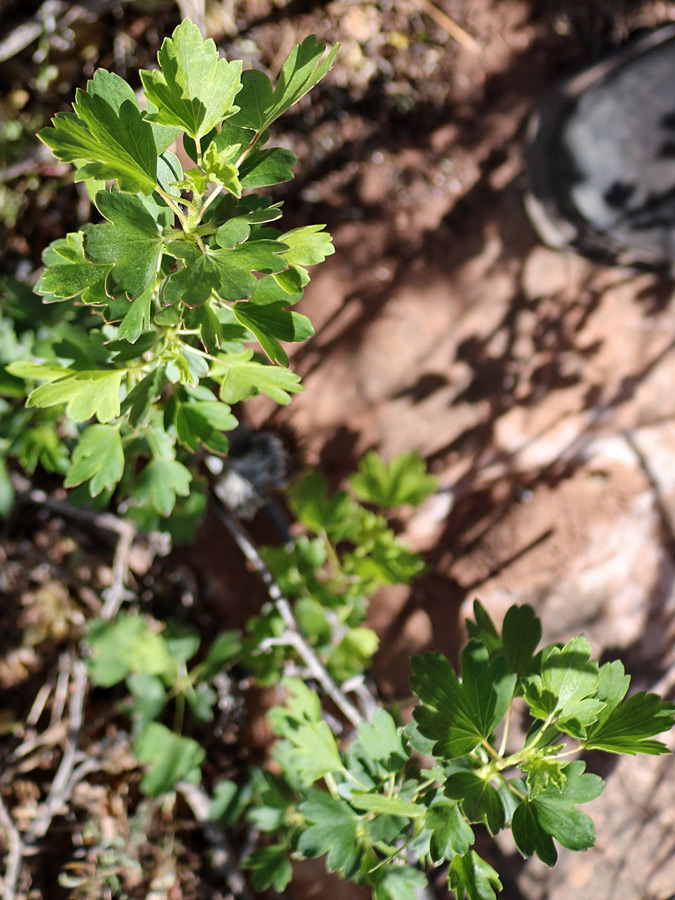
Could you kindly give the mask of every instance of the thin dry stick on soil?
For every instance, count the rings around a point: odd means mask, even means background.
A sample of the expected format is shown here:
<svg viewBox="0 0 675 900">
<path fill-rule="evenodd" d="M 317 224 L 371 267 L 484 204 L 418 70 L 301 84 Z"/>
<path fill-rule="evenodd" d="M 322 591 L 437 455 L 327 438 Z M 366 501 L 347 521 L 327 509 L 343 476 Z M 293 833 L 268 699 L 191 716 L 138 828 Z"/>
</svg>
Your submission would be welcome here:
<svg viewBox="0 0 675 900">
<path fill-rule="evenodd" d="M 481 51 L 479 43 L 441 9 L 429 0 L 412 0 L 418 7 L 431 18 L 465 49 L 470 52 L 475 54 Z"/>
<path fill-rule="evenodd" d="M 219 517 L 230 533 L 244 555 L 253 565 L 256 571 L 263 581 L 271 598 L 284 622 L 286 632 L 278 639 L 288 645 L 293 646 L 303 660 L 311 675 L 320 684 L 322 689 L 332 700 L 354 727 L 364 720 L 364 716 L 342 691 L 303 636 L 295 619 L 289 602 L 284 596 L 278 584 L 250 538 L 241 525 L 219 499 L 211 493 L 211 501 Z"/>
<path fill-rule="evenodd" d="M 79 738 L 83 722 L 85 697 L 87 686 L 87 671 L 85 661 L 74 657 L 71 662 L 71 674 L 72 690 L 69 703 L 68 734 L 63 756 L 54 778 L 41 812 L 32 823 L 26 835 L 25 844 L 29 846 L 47 833 L 53 818 L 68 799 L 68 789 L 77 759 L 79 748 Z"/>
<path fill-rule="evenodd" d="M 0 827 L 4 831 L 8 847 L 5 874 L 0 884 L 3 900 L 14 900 L 23 857 L 25 850 L 20 834 L 13 821 L 0 795 Z"/>
</svg>

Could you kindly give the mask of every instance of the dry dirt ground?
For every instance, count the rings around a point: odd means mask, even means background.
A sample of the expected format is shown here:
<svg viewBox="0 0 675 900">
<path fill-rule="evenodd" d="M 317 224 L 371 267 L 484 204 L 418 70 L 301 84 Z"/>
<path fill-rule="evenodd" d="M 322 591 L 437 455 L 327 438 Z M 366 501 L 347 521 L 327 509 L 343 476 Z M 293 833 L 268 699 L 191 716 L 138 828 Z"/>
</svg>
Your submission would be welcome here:
<svg viewBox="0 0 675 900">
<path fill-rule="evenodd" d="M 326 221 L 335 238 L 336 254 L 317 273 L 301 304 L 318 332 L 291 360 L 308 390 L 279 415 L 261 401 L 250 414 L 258 424 L 272 419 L 292 424 L 305 446 L 308 458 L 336 482 L 370 446 L 386 456 L 418 448 L 441 481 L 442 490 L 405 524 L 409 539 L 427 553 L 431 570 L 410 594 L 384 591 L 373 604 L 371 620 L 383 639 L 375 673 L 385 698 L 406 695 L 409 655 L 433 646 L 453 656 L 463 641 L 462 620 L 476 594 L 497 619 L 512 602 L 532 602 L 543 620 L 546 640 L 564 640 L 582 630 L 603 659 L 622 657 L 637 686 L 673 695 L 675 682 L 675 314 L 671 301 L 674 285 L 655 276 L 606 267 L 542 246 L 524 214 L 526 118 L 557 78 L 595 58 L 636 30 L 675 19 L 675 3 L 620 0 L 439 0 L 438 6 L 477 39 L 478 53 L 461 47 L 413 1 L 274 4 L 252 0 L 247 4 L 211 4 L 210 25 L 225 47 L 272 66 L 286 44 L 311 31 L 344 45 L 328 91 L 288 129 L 287 140 L 303 160 L 300 178 L 284 192 L 288 210 L 301 222 Z M 671 758 L 626 759 L 600 770 L 609 785 L 590 810 L 597 824 L 598 847 L 582 855 L 562 850 L 556 870 L 518 859 L 507 837 L 501 844 L 508 900 L 666 900 L 675 890 L 675 768 Z M 213 551 L 196 551 L 191 562 L 207 577 L 203 602 L 219 605 L 225 616 L 237 601 L 226 571 L 213 566 Z M 295 894 L 308 898 L 322 891 L 312 870 Z M 356 897 L 351 887 L 344 893 L 331 881 L 331 896 Z"/>
</svg>

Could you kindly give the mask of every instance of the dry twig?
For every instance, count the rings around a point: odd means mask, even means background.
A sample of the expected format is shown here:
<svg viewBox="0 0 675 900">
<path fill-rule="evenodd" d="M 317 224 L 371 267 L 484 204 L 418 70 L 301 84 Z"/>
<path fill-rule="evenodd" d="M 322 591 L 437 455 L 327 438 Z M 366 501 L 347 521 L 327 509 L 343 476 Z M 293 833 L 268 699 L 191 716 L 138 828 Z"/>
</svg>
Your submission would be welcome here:
<svg viewBox="0 0 675 900">
<path fill-rule="evenodd" d="M 68 790 L 77 759 L 79 748 L 79 737 L 83 722 L 84 704 L 87 685 L 87 670 L 83 660 L 71 658 L 71 673 L 72 691 L 69 704 L 69 730 L 62 759 L 55 776 L 40 814 L 36 817 L 27 833 L 25 843 L 29 846 L 46 834 L 54 816 L 67 800 L 69 795 Z"/>
<path fill-rule="evenodd" d="M 470 52 L 475 54 L 481 51 L 479 43 L 441 9 L 429 0 L 414 0 L 415 4 L 427 15 L 431 18 L 465 49 Z"/>
<path fill-rule="evenodd" d="M 23 857 L 25 848 L 20 835 L 0 795 L 0 827 L 5 833 L 8 848 L 6 866 L 4 878 L 0 884 L 3 900 L 14 900 Z"/>
<path fill-rule="evenodd" d="M 270 598 L 284 621 L 285 631 L 280 640 L 296 649 L 312 676 L 355 728 L 365 717 L 345 694 L 329 673 L 313 649 L 305 639 L 300 630 L 294 616 L 289 602 L 284 596 L 278 584 L 247 533 L 218 497 L 212 494 L 211 500 L 221 520 L 228 530 L 244 555 L 252 564 L 266 586 Z"/>
</svg>

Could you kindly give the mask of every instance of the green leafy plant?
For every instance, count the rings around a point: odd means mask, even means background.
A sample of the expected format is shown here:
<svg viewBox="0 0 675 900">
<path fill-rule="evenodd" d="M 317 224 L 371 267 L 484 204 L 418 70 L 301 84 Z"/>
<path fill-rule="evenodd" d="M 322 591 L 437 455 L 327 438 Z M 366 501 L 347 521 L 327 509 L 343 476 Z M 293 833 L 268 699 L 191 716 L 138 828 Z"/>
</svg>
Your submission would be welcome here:
<svg viewBox="0 0 675 900">
<path fill-rule="evenodd" d="M 580 806 L 598 797 L 605 783 L 574 756 L 588 750 L 630 754 L 668 752 L 656 736 L 674 726 L 675 706 L 648 692 L 628 695 L 630 679 L 619 661 L 598 665 L 584 636 L 540 649 L 541 624 L 530 606 L 511 607 L 499 632 L 478 601 L 459 675 L 440 652 L 413 658 L 411 684 L 417 703 L 412 722 L 384 709 L 365 682 L 378 638 L 366 624 L 369 599 L 384 584 L 409 584 L 423 569 L 422 558 L 405 547 L 386 512 L 421 502 L 437 488 L 415 452 L 386 463 L 372 451 L 365 456 L 347 489 L 331 493 L 319 473 L 310 473 L 289 490 L 289 503 L 304 532 L 291 547 L 257 550 L 224 510 L 224 519 L 267 584 L 271 601 L 241 635 L 227 631 L 207 643 L 195 632 L 130 611 L 90 624 L 86 639 L 89 679 L 101 689 L 125 684 L 127 695 L 118 712 L 131 718 L 133 751 L 145 770 L 139 789 L 152 798 L 200 781 L 205 752 L 199 738 L 214 716 L 216 679 L 237 667 L 266 685 L 284 679 L 286 702 L 269 713 L 275 733 L 274 769 L 254 769 L 245 783 L 223 780 L 214 791 L 210 816 L 233 828 L 242 817 L 264 837 L 244 863 L 255 889 L 283 891 L 292 876 L 291 858 L 325 857 L 326 869 L 372 889 L 374 900 L 414 900 L 427 883 L 426 869 L 446 865 L 449 886 L 460 900 L 494 900 L 501 886 L 498 874 L 476 849 L 477 828 L 494 835 L 508 827 L 521 854 L 555 864 L 558 845 L 583 851 L 595 842 L 593 822 Z M 265 74 L 224 59 L 188 20 L 162 43 L 157 70 L 141 71 L 144 101 L 117 75 L 100 69 L 76 96 L 72 112 L 58 114 L 40 136 L 60 160 L 73 163 L 103 219 L 50 244 L 35 291 L 6 280 L 0 330 L 2 454 L 30 473 L 38 466 L 65 477 L 65 486 L 103 505 L 112 500 L 143 527 L 184 528 L 203 514 L 208 486 L 191 462 L 202 451 L 224 457 L 237 419 L 231 407 L 260 392 L 285 405 L 301 387 L 281 344 L 310 337 L 312 323 L 292 309 L 309 280 L 308 270 L 334 251 L 321 224 L 280 232 L 281 205 L 259 191 L 290 179 L 296 159 L 286 148 L 269 145 L 271 125 L 325 76 L 336 54 L 310 36 L 289 54 L 274 88 Z M 115 889 L 123 853 L 99 841 L 98 868 L 63 883 L 85 892 L 96 882 Z M 5 462 L 0 470 L 0 514 L 11 507 L 11 480 Z M 354 731 L 323 704 L 327 696 Z M 176 141 L 192 162 L 184 170 Z"/>
<path fill-rule="evenodd" d="M 297 678 L 286 679 L 287 703 L 270 714 L 279 740 L 273 755 L 283 775 L 265 779 L 248 815 L 260 832 L 270 834 L 270 843 L 251 854 L 247 861 L 256 887 L 283 890 L 291 875 L 289 855 L 302 858 L 324 856 L 327 869 L 373 889 L 375 900 L 413 900 L 416 888 L 426 885 L 425 868 L 447 865 L 448 885 L 460 900 L 493 900 L 501 889 L 499 875 L 474 848 L 477 826 L 493 835 L 508 827 L 522 856 L 537 855 L 551 867 L 557 860 L 556 842 L 571 850 L 585 850 L 596 843 L 592 818 L 578 807 L 595 799 L 606 786 L 599 776 L 586 772 L 586 762 L 573 756 L 586 750 L 633 754 L 662 754 L 670 751 L 654 736 L 670 729 L 675 721 L 675 705 L 643 691 L 627 697 L 630 679 L 619 660 L 601 665 L 590 658 L 590 647 L 584 636 L 537 650 L 542 627 L 531 606 L 514 606 L 507 612 L 500 635 L 481 603 L 474 602 L 475 621 L 467 623 L 471 638 L 463 651 L 460 676 L 440 652 L 413 658 L 411 685 L 418 702 L 411 722 L 403 728 L 388 711 L 378 707 L 370 722 L 360 722 L 354 738 L 340 745 L 324 720 L 319 696 Z M 515 717 L 526 721 L 525 731 L 516 736 L 512 727 Z"/>
<path fill-rule="evenodd" d="M 385 584 L 409 584 L 425 569 L 422 557 L 408 549 L 391 527 L 384 513 L 406 504 L 419 504 L 437 488 L 436 479 L 428 475 L 418 453 L 404 454 L 387 464 L 373 452 L 365 456 L 350 481 L 352 493 L 369 501 L 367 506 L 343 489 L 330 494 L 321 474 L 314 470 L 291 486 L 287 494 L 291 509 L 305 530 L 291 548 L 263 548 L 262 553 L 285 597 L 292 601 L 294 616 L 299 628 L 337 684 L 359 676 L 367 669 L 378 646 L 378 638 L 374 631 L 364 625 L 368 613 L 370 597 Z M 262 683 L 275 683 L 281 676 L 289 655 L 285 637 L 289 638 L 282 615 L 274 604 L 267 604 L 261 615 L 250 621 L 248 638 L 244 641 L 244 659 L 254 670 Z M 369 483 L 373 469 L 379 480 Z M 261 654 L 261 645 L 270 651 Z"/>
<path fill-rule="evenodd" d="M 224 632 L 215 638 L 202 660 L 188 670 L 188 663 L 200 649 L 201 639 L 194 630 L 167 625 L 126 613 L 120 613 L 113 622 L 97 621 L 91 623 L 88 633 L 90 678 L 95 685 L 108 688 L 124 680 L 133 700 L 125 709 L 134 719 L 134 751 L 141 763 L 148 763 L 148 768 L 140 786 L 144 793 L 155 796 L 173 789 L 179 780 L 200 781 L 199 767 L 206 755 L 197 740 L 181 735 L 186 707 L 197 722 L 206 723 L 213 721 L 217 695 L 211 684 L 213 678 L 236 659 L 240 652 L 240 639 L 237 631 Z M 173 730 L 160 722 L 170 702 L 174 707 Z"/>
<path fill-rule="evenodd" d="M 261 392 L 283 405 L 301 388 L 299 378 L 287 369 L 288 357 L 281 343 L 305 340 L 313 333 L 310 321 L 292 309 L 309 281 L 308 269 L 334 252 L 329 236 L 316 224 L 281 233 L 273 224 L 281 218 L 281 206 L 260 190 L 291 179 L 296 157 L 289 150 L 269 144 L 271 125 L 326 75 L 336 53 L 310 37 L 292 51 L 282 67 L 276 88 L 261 71 L 242 72 L 242 62 L 221 59 L 212 40 L 203 40 L 198 27 L 186 19 L 164 42 L 158 56 L 160 69 L 140 72 L 145 92 L 143 107 L 129 84 L 113 73 L 98 69 L 83 91 L 78 89 L 72 112 L 61 113 L 38 135 L 59 160 L 75 164 L 76 180 L 84 182 L 104 220 L 53 242 L 44 253 L 45 268 L 35 288 L 47 304 L 58 303 L 62 313 L 50 315 L 61 338 L 49 349 L 36 337 L 5 352 L 6 373 L 16 394 L 18 380 L 39 384 L 29 392 L 27 407 L 49 418 L 51 410 L 65 410 L 65 421 L 83 424 L 66 442 L 47 437 L 31 453 L 12 440 L 3 450 L 27 463 L 36 458 L 64 474 L 66 487 L 83 486 L 91 498 L 126 500 L 129 513 L 146 528 L 171 515 L 177 503 L 203 513 L 203 484 L 186 462 L 201 448 L 220 455 L 227 453 L 227 433 L 238 424 L 231 405 Z M 172 147 L 181 144 L 194 164 L 185 170 Z M 71 317 L 79 318 L 75 329 L 63 328 Z"/>
</svg>

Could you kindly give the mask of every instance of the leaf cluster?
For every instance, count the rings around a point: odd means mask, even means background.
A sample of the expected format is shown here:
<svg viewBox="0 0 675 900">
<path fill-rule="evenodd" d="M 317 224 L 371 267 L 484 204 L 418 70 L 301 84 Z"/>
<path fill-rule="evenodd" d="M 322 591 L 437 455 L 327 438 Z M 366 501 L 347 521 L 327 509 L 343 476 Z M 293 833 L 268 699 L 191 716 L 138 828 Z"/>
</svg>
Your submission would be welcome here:
<svg viewBox="0 0 675 900">
<path fill-rule="evenodd" d="M 197 723 L 210 723 L 213 719 L 217 695 L 212 685 L 214 677 L 235 663 L 241 653 L 240 633 L 233 631 L 222 632 L 214 638 L 205 652 L 200 653 L 202 640 L 196 631 L 122 612 L 114 621 L 97 620 L 90 623 L 87 638 L 89 648 L 88 667 L 92 684 L 107 688 L 124 681 L 132 699 L 124 708 L 133 720 L 133 749 L 140 763 L 148 765 L 139 788 L 148 795 L 157 796 L 173 789 L 179 780 L 200 782 L 200 766 L 205 757 L 205 750 L 196 740 L 181 734 L 186 709 Z M 174 708 L 173 727 L 169 728 L 164 722 L 170 705 Z"/>
<path fill-rule="evenodd" d="M 282 208 L 263 190 L 292 178 L 296 156 L 271 142 L 270 126 L 327 74 L 336 53 L 309 36 L 285 60 L 275 87 L 262 72 L 242 72 L 242 62 L 222 59 L 213 41 L 203 39 L 197 26 L 185 19 L 158 52 L 159 68 L 140 72 L 144 90 L 139 98 L 126 80 L 101 68 L 76 95 L 71 111 L 59 113 L 38 135 L 59 160 L 74 164 L 76 180 L 84 182 L 102 220 L 53 242 L 44 252 L 44 269 L 34 289 L 46 305 L 32 320 L 53 322 L 54 345 L 44 340 L 44 327 L 33 333 L 0 322 L 6 336 L 2 392 L 8 399 L 0 414 L 13 414 L 0 454 L 17 456 L 28 471 L 39 463 L 66 476 L 66 485 L 106 504 L 115 493 L 143 528 L 157 527 L 179 507 L 180 518 L 196 520 L 204 509 L 204 483 L 185 463 L 202 449 L 224 456 L 228 449 L 227 433 L 238 424 L 231 406 L 261 392 L 283 405 L 302 388 L 298 377 L 289 370 L 285 343 L 303 341 L 313 334 L 310 320 L 293 309 L 310 279 L 308 270 L 334 252 L 330 237 L 319 224 L 283 231 L 277 227 Z M 20 434 L 25 421 L 50 424 L 30 437 Z M 28 412 L 10 411 L 11 398 L 27 395 Z M 181 142 L 193 165 L 184 168 L 174 150 Z M 0 493 L 10 495 L 5 469 L 0 471 Z M 37 298 L 31 293 L 30 306 L 35 313 Z"/>
<path fill-rule="evenodd" d="M 349 480 L 351 492 L 340 490 L 331 493 L 322 475 L 314 470 L 298 480 L 288 491 L 289 504 L 305 531 L 290 548 L 264 547 L 264 556 L 283 593 L 293 604 L 294 615 L 303 634 L 333 677 L 340 683 L 360 674 L 369 667 L 378 646 L 377 634 L 365 625 L 370 597 L 383 585 L 408 584 L 424 570 L 422 556 L 409 550 L 390 525 L 386 513 L 405 504 L 419 504 L 436 489 L 436 479 L 426 473 L 424 464 L 417 453 L 404 454 L 387 463 L 372 450 L 360 462 L 358 471 Z M 279 681 L 289 654 L 281 643 L 265 654 L 259 652 L 260 641 L 280 639 L 285 628 L 277 610 L 271 605 L 249 623 L 249 636 L 244 645 L 245 658 L 263 684 Z"/>
<path fill-rule="evenodd" d="M 388 711 L 378 708 L 370 723 L 361 723 L 354 738 L 341 746 L 325 721 L 318 696 L 298 679 L 286 679 L 287 705 L 271 712 L 272 724 L 280 739 L 273 754 L 284 776 L 273 793 L 261 791 L 256 800 L 254 821 L 267 823 L 271 844 L 250 856 L 258 886 L 282 890 L 290 877 L 289 858 L 325 856 L 326 868 L 371 889 L 380 900 L 413 900 L 416 889 L 426 883 L 425 869 L 447 864 L 448 886 L 460 900 L 494 900 L 501 887 L 498 873 L 476 852 L 476 829 L 485 828 L 493 835 L 508 827 L 521 855 L 537 855 L 550 866 L 557 862 L 557 844 L 572 850 L 585 850 L 596 842 L 591 817 L 579 807 L 595 799 L 606 786 L 599 776 L 586 772 L 584 760 L 569 757 L 586 748 L 628 754 L 669 752 L 655 736 L 673 727 L 675 705 L 643 692 L 627 696 L 630 679 L 619 660 L 601 665 L 591 659 L 589 644 L 582 635 L 565 644 L 538 648 L 542 627 L 531 606 L 514 606 L 508 611 L 500 633 L 480 603 L 475 601 L 475 621 L 467 624 L 471 637 L 462 654 L 459 674 L 440 652 L 413 658 L 411 685 L 418 702 L 411 722 L 403 728 Z M 515 739 L 510 727 L 515 714 L 530 720 L 525 738 Z"/>
</svg>

